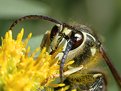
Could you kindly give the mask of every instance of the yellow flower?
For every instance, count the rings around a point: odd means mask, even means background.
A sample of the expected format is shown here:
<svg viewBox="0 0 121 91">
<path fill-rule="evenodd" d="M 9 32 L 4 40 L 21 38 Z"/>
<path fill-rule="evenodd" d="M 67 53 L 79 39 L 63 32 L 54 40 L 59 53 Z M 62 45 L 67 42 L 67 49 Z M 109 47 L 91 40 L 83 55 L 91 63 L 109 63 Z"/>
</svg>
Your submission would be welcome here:
<svg viewBox="0 0 121 91">
<path fill-rule="evenodd" d="M 27 44 L 32 34 L 29 34 L 27 39 L 23 41 L 22 42 L 23 33 L 24 35 L 24 31 L 22 28 L 22 30 L 18 35 L 16 40 L 12 38 L 12 31 L 9 31 L 6 33 L 4 38 L 2 38 L 2 44 L 0 47 L 0 91 L 36 91 L 40 90 L 40 91 L 45 87 L 49 87 L 52 81 L 54 81 L 56 77 L 59 73 L 59 68 L 58 61 L 55 57 L 57 53 L 56 53 L 53 55 L 48 55 L 50 54 L 46 52 L 46 48 L 43 48 L 43 49 L 37 58 L 34 58 L 35 54 L 39 51 L 39 48 L 34 51 L 36 52 L 30 53 L 30 47 L 27 46 Z"/>
<path fill-rule="evenodd" d="M 59 84 L 56 80 L 59 77 L 59 70 L 60 66 L 59 65 L 59 61 L 56 57 L 59 52 L 62 51 L 62 48 L 58 48 L 55 53 L 51 55 L 47 52 L 46 53 L 46 48 L 43 48 L 40 53 L 40 48 L 35 49 L 35 50 L 32 54 L 30 48 L 27 44 L 32 35 L 31 33 L 29 34 L 26 40 L 22 41 L 23 36 L 24 32 L 24 30 L 23 28 L 19 34 L 18 34 L 16 39 L 13 39 L 12 36 L 12 31 L 9 31 L 6 33 L 4 38 L 2 38 L 2 44 L 0 47 L 0 91 L 42 91 L 40 90 L 49 91 L 54 91 L 53 87 L 59 87 L 66 86 L 63 88 L 61 88 L 60 91 L 66 91 L 69 87 L 62 83 Z M 73 73 L 82 69 L 84 67 L 82 66 L 72 69 L 68 70 L 66 70 L 63 75 L 69 75 Z M 75 61 L 68 61 L 70 62 L 66 63 L 64 67 L 68 67 L 67 66 L 72 64 Z M 38 53 L 39 51 L 39 53 L 38 57 L 35 58 L 36 53 Z M 56 81 L 56 83 L 53 83 L 54 80 L 54 82 Z M 75 91 L 77 90 L 73 90 L 71 91 Z"/>
</svg>

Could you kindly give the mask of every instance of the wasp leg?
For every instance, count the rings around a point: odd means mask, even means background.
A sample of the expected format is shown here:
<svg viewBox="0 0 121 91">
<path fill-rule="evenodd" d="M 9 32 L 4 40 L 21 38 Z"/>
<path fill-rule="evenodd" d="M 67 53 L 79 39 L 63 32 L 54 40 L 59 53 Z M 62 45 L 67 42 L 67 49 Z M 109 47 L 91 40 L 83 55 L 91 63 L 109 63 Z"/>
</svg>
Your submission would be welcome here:
<svg viewBox="0 0 121 91">
<path fill-rule="evenodd" d="M 60 88 L 55 88 L 55 91 L 57 91 L 61 89 L 66 87 L 67 86 L 69 86 L 69 89 L 65 91 L 70 91 L 76 89 L 76 91 L 106 91 L 106 88 L 107 82 L 105 78 L 104 74 L 100 73 L 95 72 L 97 73 L 88 73 L 80 74 L 80 72 L 78 72 L 73 74 L 72 74 L 67 77 L 64 81 L 65 86 L 64 87 Z"/>
<path fill-rule="evenodd" d="M 44 35 L 44 36 L 40 45 L 41 50 L 43 47 L 46 47 L 47 51 L 49 51 L 50 41 L 50 31 L 47 31 Z"/>
<path fill-rule="evenodd" d="M 102 74 L 100 76 L 96 76 L 96 80 L 90 87 L 92 87 L 88 90 L 91 91 L 107 91 L 106 84 L 107 86 L 107 84 L 106 80 Z M 99 75 L 97 74 L 94 75 L 95 78 L 95 75 Z"/>
</svg>

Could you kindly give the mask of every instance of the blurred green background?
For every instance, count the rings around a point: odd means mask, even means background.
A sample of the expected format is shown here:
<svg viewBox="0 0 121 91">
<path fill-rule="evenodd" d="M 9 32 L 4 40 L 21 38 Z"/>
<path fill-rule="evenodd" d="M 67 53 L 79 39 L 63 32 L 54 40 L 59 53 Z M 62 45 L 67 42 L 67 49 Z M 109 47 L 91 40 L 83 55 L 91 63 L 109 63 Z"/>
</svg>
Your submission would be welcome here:
<svg viewBox="0 0 121 91">
<path fill-rule="evenodd" d="M 99 36 L 101 36 L 103 43 L 114 65 L 120 74 L 121 76 L 121 50 L 120 46 L 121 42 L 121 0 L 0 0 L 0 36 L 3 36 L 8 29 L 12 22 L 17 19 L 23 16 L 32 14 L 37 15 L 44 15 L 52 17 L 63 22 L 70 23 L 77 23 L 84 24 L 92 28 L 96 31 Z M 38 47 L 41 41 L 41 37 L 38 36 L 42 35 L 47 30 L 52 28 L 52 24 L 49 23 L 45 21 L 35 20 L 28 20 L 30 21 L 25 21 L 17 25 L 13 30 L 14 30 L 13 34 L 14 36 L 20 31 L 23 26 L 25 30 L 25 37 L 30 32 L 32 32 L 34 37 L 30 42 L 31 42 L 30 45 L 33 46 L 32 48 L 37 47 Z M 113 85 L 115 82 L 112 77 L 110 78 L 106 77 L 112 82 L 109 85 L 109 91 L 117 91 L 117 90 L 116 86 Z M 34 46 L 33 45 L 31 41 L 34 40 Z"/>
</svg>

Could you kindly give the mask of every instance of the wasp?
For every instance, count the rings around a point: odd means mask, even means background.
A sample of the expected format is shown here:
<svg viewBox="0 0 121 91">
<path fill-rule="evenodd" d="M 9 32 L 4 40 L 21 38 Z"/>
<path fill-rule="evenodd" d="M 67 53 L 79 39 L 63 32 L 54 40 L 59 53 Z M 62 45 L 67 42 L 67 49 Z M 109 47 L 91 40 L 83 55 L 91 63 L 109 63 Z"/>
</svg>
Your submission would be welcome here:
<svg viewBox="0 0 121 91">
<path fill-rule="evenodd" d="M 29 15 L 20 18 L 14 21 L 10 27 L 9 30 L 12 30 L 15 25 L 22 21 L 32 19 L 38 19 L 45 20 L 50 22 L 55 23 L 55 24 L 50 31 L 47 31 L 44 35 L 43 39 L 40 46 L 41 48 L 46 47 L 49 53 L 52 54 L 57 50 L 57 48 L 61 47 L 63 48 L 61 52 L 56 55 L 59 57 L 60 61 L 60 78 L 61 82 L 62 82 L 69 86 L 68 91 L 75 89 L 78 91 L 105 91 L 107 90 L 106 85 L 107 85 L 107 81 L 105 76 L 102 72 L 94 70 L 95 69 L 88 69 L 88 67 L 80 71 L 80 70 L 75 72 L 71 74 L 66 77 L 65 78 L 63 74 L 64 72 L 64 66 L 65 62 L 67 62 L 71 60 L 74 60 L 74 63 L 67 69 L 73 69 L 82 65 L 86 65 L 97 59 L 98 55 L 100 55 L 105 61 L 113 75 L 120 89 L 121 87 L 121 78 L 117 71 L 113 65 L 111 61 L 107 55 L 103 46 L 101 42 L 97 36 L 96 33 L 86 26 L 85 25 L 73 26 L 66 23 L 61 22 L 57 20 L 46 16 L 40 15 Z M 61 88 L 55 88 L 55 91 L 59 89 Z"/>
</svg>

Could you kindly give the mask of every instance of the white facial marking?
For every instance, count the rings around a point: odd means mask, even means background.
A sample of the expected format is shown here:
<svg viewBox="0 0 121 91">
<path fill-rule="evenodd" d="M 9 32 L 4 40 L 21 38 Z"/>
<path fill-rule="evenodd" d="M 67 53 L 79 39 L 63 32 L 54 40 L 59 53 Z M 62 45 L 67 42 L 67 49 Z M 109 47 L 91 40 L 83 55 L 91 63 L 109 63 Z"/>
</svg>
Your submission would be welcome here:
<svg viewBox="0 0 121 91">
<path fill-rule="evenodd" d="M 95 48 L 91 48 L 92 57 L 93 56 L 94 56 L 96 52 L 96 49 Z"/>
<path fill-rule="evenodd" d="M 65 32 L 65 35 L 69 35 L 67 34 L 71 33 L 72 30 L 71 30 L 67 28 L 66 27 L 63 31 L 64 34 Z"/>
</svg>

